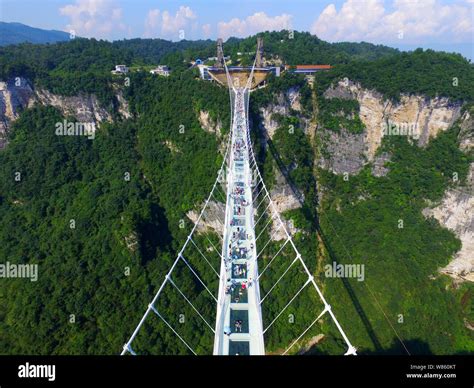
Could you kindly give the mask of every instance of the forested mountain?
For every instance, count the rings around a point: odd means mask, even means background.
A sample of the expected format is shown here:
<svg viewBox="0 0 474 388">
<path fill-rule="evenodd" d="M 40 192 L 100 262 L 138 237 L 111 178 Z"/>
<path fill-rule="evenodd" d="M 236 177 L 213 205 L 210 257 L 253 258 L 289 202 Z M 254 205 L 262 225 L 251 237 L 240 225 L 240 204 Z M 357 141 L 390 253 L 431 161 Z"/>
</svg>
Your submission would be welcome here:
<svg viewBox="0 0 474 388">
<path fill-rule="evenodd" d="M 333 71 L 321 75 L 321 83 L 325 86 L 334 79 L 348 76 L 369 88 L 374 88 L 392 98 L 397 98 L 400 93 L 422 93 L 430 96 L 443 95 L 457 99 L 473 100 L 473 92 L 470 86 L 474 80 L 472 65 L 459 54 L 449 54 L 420 49 L 409 53 L 401 53 L 394 49 L 363 43 L 327 43 L 308 33 L 295 32 L 292 39 L 288 39 L 288 32 L 262 33 L 265 44 L 266 58 L 270 60 L 276 57 L 288 65 L 302 64 L 325 63 L 336 66 Z M 175 43 L 159 39 L 137 39 L 109 42 L 77 38 L 71 41 L 52 45 L 16 45 L 0 48 L 0 78 L 4 80 L 13 77 L 23 76 L 35 83 L 61 95 L 72 95 L 82 92 L 95 93 L 106 102 L 110 102 L 112 77 L 110 72 L 116 64 L 124 63 L 130 66 L 167 64 L 179 72 L 188 68 L 189 62 L 197 58 L 206 58 L 215 55 L 215 44 L 210 41 L 183 41 Z M 245 39 L 230 38 L 226 43 L 226 52 L 235 60 L 237 52 L 252 53 L 255 49 L 255 39 L 250 37 Z M 453 87 L 453 77 L 457 79 L 457 87 Z"/>
<path fill-rule="evenodd" d="M 359 59 L 364 60 L 371 60 L 389 56 L 399 53 L 399 50 L 381 45 L 376 45 L 364 42 L 360 43 L 328 43 L 311 34 L 306 32 L 291 31 L 282 31 L 280 32 L 267 32 L 259 34 L 264 39 L 264 47 L 267 58 L 274 56 L 280 58 L 290 65 L 303 64 L 323 63 L 336 64 L 345 63 Z M 245 53 L 255 51 L 255 37 L 249 37 L 244 39 L 230 38 L 226 43 L 226 49 L 234 59 L 236 52 Z"/>
<path fill-rule="evenodd" d="M 63 31 L 51 30 L 46 30 L 32 27 L 19 23 L 13 23 L 0 22 L 0 46 L 23 43 L 27 42 L 36 44 L 53 43 L 63 41 L 68 41 L 70 38 L 70 34 Z"/>
<path fill-rule="evenodd" d="M 3 279 L 0 289 L 0 354 L 117 354 L 131 333 L 193 225 L 187 214 L 201 206 L 213 183 L 222 159 L 222 147 L 227 139 L 230 109 L 227 89 L 200 79 L 190 60 L 215 56 L 215 41 L 128 40 L 112 42 L 76 38 L 68 42 L 46 45 L 22 44 L 0 48 L 0 81 L 9 81 L 21 76 L 36 90 L 46 90 L 57 96 L 96 95 L 113 120 L 101 122 L 94 139 L 77 136 L 55 136 L 55 123 L 75 118 L 49 105 L 23 106 L 8 132 L 8 144 L 0 153 L 0 261 L 40 264 L 38 282 L 26 282 L 22 279 Z M 473 131 L 465 113 L 474 114 L 474 71 L 471 63 L 459 55 L 419 50 L 409 53 L 366 43 L 327 43 L 310 34 L 281 32 L 263 33 L 266 60 L 291 64 L 329 63 L 335 67 L 330 71 L 316 74 L 313 85 L 303 77 L 286 73 L 281 77 L 270 76 L 266 87 L 251 94 L 252 134 L 262 173 L 270 189 L 279 189 L 281 174 L 303 202 L 282 214 L 296 226 L 295 240 L 348 335 L 361 354 L 403 354 L 405 345 L 412 354 L 453 354 L 473 351 L 474 289 L 471 282 L 460 283 L 438 273 L 462 247 L 459 238 L 434 219 L 423 216 L 423 208 L 440 202 L 447 190 L 461 189 L 467 184 L 473 152 L 460 146 L 464 135 Z M 432 129 L 431 137 L 422 146 L 409 137 L 383 137 L 374 155 L 361 157 L 360 167 L 348 175 L 321 162 L 341 154 L 368 134 L 363 97 L 373 90 L 378 102 L 402 111 L 410 96 L 429 105 L 441 100 L 443 115 L 452 114 L 453 122 L 442 130 Z M 365 263 L 366 280 L 326 278 L 323 267 L 335 261 Z M 335 329 L 326 322 L 313 328 L 308 337 L 322 333 L 327 337 L 308 351 L 317 354 L 339 354 L 341 344 L 330 338 Z M 169 332 L 159 333 L 146 329 L 155 353 L 186 353 Z M 268 351 L 277 353 L 298 334 L 278 322 L 267 345 Z M 235 61 L 240 53 L 256 51 L 254 36 L 244 39 L 229 38 L 223 49 Z M 213 338 L 194 335 L 201 328 L 190 322 L 181 330 L 195 340 L 199 349 L 208 348 Z M 167 63 L 173 71 L 169 77 L 157 77 L 137 68 Z M 388 154 L 385 175 L 373 175 L 375 159 Z M 130 65 L 129 80 L 110 73 L 116 64 Z M 312 305 L 307 300 L 290 311 L 297 316 L 308 315 Z M 200 292 L 199 284 L 186 284 L 186 292 Z M 182 307 L 183 301 L 169 299 L 167 305 Z M 364 91 L 355 97 L 349 93 L 352 86 Z M 348 87 L 330 94 L 340 81 Z M 269 254 L 278 250 L 278 241 L 268 247 Z M 127 103 L 128 115 L 124 115 L 120 95 Z M 215 312 L 204 307 L 204 313 L 211 318 Z M 291 279 L 286 280 L 288 289 L 294 286 Z M 398 228 L 400 218 L 405 228 Z"/>
</svg>

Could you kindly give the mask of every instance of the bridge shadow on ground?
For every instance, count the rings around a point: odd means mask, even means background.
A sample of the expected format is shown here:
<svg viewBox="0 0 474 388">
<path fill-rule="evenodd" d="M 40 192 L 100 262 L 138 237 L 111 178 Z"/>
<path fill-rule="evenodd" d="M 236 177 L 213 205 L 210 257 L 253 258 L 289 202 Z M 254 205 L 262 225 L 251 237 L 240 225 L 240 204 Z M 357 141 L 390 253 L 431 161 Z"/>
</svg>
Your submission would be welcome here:
<svg viewBox="0 0 474 388">
<path fill-rule="evenodd" d="M 407 354 L 403 346 L 398 339 L 399 338 L 394 338 L 391 345 L 387 348 L 378 350 L 358 351 L 358 355 L 377 356 L 383 355 L 383 356 L 406 355 Z M 405 341 L 405 345 L 410 352 L 410 355 L 414 356 L 417 355 L 433 355 L 429 344 L 419 339 L 410 339 L 412 340 Z M 318 349 L 318 345 L 315 345 L 307 351 L 304 355 L 331 355 L 323 350 Z"/>
<path fill-rule="evenodd" d="M 157 254 L 157 250 L 168 250 L 172 241 L 172 236 L 168 226 L 168 220 L 162 208 L 158 204 L 154 203 L 150 205 L 150 212 L 151 216 L 150 219 L 139 222 L 137 226 L 137 231 L 139 235 L 139 248 L 141 256 L 142 264 L 144 264 L 151 260 L 155 259 Z"/>
</svg>

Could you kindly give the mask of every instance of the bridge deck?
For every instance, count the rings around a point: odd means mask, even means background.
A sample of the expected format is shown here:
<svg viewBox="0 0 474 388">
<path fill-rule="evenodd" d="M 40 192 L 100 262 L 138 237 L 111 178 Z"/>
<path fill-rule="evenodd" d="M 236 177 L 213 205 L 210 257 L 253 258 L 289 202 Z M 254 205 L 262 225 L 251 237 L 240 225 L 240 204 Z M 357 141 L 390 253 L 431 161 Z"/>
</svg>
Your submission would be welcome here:
<svg viewBox="0 0 474 388">
<path fill-rule="evenodd" d="M 247 141 L 247 113 L 245 109 L 244 95 L 248 91 L 238 88 L 235 94 L 234 119 L 232 134 L 232 146 L 227 181 L 228 187 L 222 257 L 219 292 L 219 296 L 216 321 L 216 333 L 214 347 L 214 354 L 223 355 L 260 355 L 264 354 L 264 347 L 259 287 L 258 282 L 258 268 L 256 258 L 256 246 L 255 241 L 251 169 L 249 163 L 249 151 Z"/>
</svg>

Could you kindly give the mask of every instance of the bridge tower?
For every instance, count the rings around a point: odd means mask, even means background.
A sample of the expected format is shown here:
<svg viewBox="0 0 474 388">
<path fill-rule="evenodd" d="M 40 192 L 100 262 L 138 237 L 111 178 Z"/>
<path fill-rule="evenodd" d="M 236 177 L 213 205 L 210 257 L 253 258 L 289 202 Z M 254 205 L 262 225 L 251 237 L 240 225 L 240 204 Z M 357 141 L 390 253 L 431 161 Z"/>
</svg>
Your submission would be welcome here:
<svg viewBox="0 0 474 388">
<path fill-rule="evenodd" d="M 263 37 L 257 37 L 257 45 L 256 56 L 255 67 L 260 68 L 264 67 L 263 66 Z"/>
<path fill-rule="evenodd" d="M 224 66 L 224 62 L 223 45 L 223 41 L 220 37 L 217 41 L 217 62 L 215 66 L 215 67 L 219 68 L 223 68 Z"/>
</svg>

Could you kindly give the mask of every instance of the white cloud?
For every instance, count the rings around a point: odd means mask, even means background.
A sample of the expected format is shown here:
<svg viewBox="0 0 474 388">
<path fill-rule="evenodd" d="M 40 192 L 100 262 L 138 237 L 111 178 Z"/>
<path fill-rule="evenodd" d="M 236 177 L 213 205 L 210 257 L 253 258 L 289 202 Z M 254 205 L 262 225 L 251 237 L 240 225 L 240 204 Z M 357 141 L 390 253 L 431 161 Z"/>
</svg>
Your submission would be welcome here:
<svg viewBox="0 0 474 388">
<path fill-rule="evenodd" d="M 60 14 L 69 17 L 70 21 L 66 28 L 69 31 L 74 31 L 76 35 L 86 37 L 107 38 L 115 30 L 124 31 L 128 28 L 122 21 L 122 9 L 116 5 L 115 0 L 76 0 L 76 4 L 69 4 L 59 9 Z"/>
<path fill-rule="evenodd" d="M 243 37 L 263 31 L 270 31 L 286 29 L 291 29 L 291 24 L 292 16 L 287 14 L 271 17 L 262 12 L 258 12 L 244 19 L 234 18 L 227 22 L 218 22 L 218 31 L 219 37 L 226 39 L 232 36 Z"/>
<path fill-rule="evenodd" d="M 202 26 L 203 38 L 206 39 L 210 38 L 211 36 L 211 26 L 210 24 L 206 24 Z"/>
<path fill-rule="evenodd" d="M 318 17 L 311 28 L 311 32 L 323 39 L 331 41 L 356 41 L 363 40 L 376 43 L 383 42 L 387 43 L 400 42 L 400 38 L 406 43 L 418 43 L 422 40 L 431 39 L 436 39 L 436 42 L 451 42 L 455 43 L 472 42 L 474 31 L 471 6 L 460 3 L 456 4 L 444 5 L 437 0 L 394 0 L 393 5 L 393 11 L 389 12 L 385 8 L 382 0 L 367 0 L 363 2 L 356 0 L 347 0 L 338 12 L 334 4 L 328 5 Z"/>
<path fill-rule="evenodd" d="M 153 9 L 149 11 L 145 21 L 145 37 L 157 37 L 178 40 L 191 37 L 183 36 L 183 34 L 191 33 L 195 31 L 197 27 L 196 21 L 197 16 L 191 8 L 186 6 L 180 6 L 178 10 L 174 15 L 170 14 L 167 10 L 161 11 L 158 9 Z"/>
</svg>

